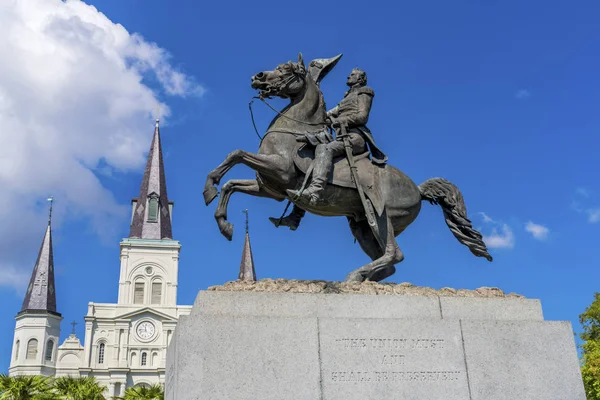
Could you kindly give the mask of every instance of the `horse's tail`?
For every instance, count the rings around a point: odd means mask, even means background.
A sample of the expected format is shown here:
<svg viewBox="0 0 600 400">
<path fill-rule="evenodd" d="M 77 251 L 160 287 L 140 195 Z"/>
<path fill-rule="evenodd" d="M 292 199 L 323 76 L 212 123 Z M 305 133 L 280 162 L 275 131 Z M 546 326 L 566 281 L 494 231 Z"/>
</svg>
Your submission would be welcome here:
<svg viewBox="0 0 600 400">
<path fill-rule="evenodd" d="M 442 178 L 433 178 L 425 181 L 419 187 L 422 200 L 426 200 L 433 204 L 439 204 L 442 208 L 447 225 L 458 241 L 467 246 L 474 255 L 480 257 L 485 257 L 488 261 L 492 261 L 492 257 L 488 252 L 485 244 L 482 239 L 482 235 L 476 230 L 472 228 L 471 221 L 467 218 L 466 209 L 462 194 L 456 186 L 447 180 Z"/>
</svg>

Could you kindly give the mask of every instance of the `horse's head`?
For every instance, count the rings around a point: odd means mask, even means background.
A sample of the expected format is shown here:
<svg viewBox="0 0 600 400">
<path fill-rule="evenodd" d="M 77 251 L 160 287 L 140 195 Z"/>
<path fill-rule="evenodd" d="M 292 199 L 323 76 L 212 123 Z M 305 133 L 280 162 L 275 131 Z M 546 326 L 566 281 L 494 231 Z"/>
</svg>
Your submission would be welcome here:
<svg viewBox="0 0 600 400">
<path fill-rule="evenodd" d="M 290 61 L 286 63 L 278 65 L 274 71 L 264 71 L 252 76 L 252 88 L 260 90 L 261 97 L 267 97 L 276 96 L 284 98 L 293 98 L 302 94 L 305 89 L 307 82 L 307 70 L 304 64 L 301 53 L 298 57 L 298 62 L 294 62 Z"/>
</svg>

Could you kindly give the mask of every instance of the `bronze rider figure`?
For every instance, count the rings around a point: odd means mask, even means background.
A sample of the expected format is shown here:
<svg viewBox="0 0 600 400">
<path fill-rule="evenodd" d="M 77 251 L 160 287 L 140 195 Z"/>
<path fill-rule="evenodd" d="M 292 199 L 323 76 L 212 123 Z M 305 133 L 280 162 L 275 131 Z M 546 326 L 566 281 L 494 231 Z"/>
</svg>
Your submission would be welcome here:
<svg viewBox="0 0 600 400">
<path fill-rule="evenodd" d="M 354 154 L 362 154 L 369 148 L 372 162 L 381 165 L 387 163 L 387 157 L 376 145 L 370 130 L 366 127 L 374 96 L 374 90 L 367 86 L 367 76 L 365 71 L 356 68 L 351 71 L 346 83 L 349 88 L 341 102 L 335 107 L 327 112 L 328 124 L 339 133 L 342 125 L 346 126 L 347 131 Z M 316 146 L 313 174 L 310 185 L 301 193 L 297 190 L 287 190 L 289 196 L 300 203 L 309 203 L 314 205 L 322 200 L 322 196 L 334 158 L 346 154 L 342 137 L 337 136 L 335 140 L 326 144 L 320 144 Z M 297 229 L 301 220 L 305 214 L 305 210 L 294 204 L 293 210 L 289 215 L 282 219 L 280 225 L 287 226 L 292 230 Z M 269 218 L 277 226 L 279 218 Z"/>
</svg>

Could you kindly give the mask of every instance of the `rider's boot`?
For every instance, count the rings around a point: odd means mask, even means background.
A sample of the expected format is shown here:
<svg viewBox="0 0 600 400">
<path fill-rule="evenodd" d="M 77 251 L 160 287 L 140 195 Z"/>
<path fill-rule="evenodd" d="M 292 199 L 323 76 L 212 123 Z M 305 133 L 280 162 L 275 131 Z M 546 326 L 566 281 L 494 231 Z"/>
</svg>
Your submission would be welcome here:
<svg viewBox="0 0 600 400">
<path fill-rule="evenodd" d="M 287 226 L 290 230 L 295 231 L 298 227 L 300 223 L 306 212 L 306 211 L 302 209 L 295 204 L 293 208 L 289 215 L 281 219 L 277 218 L 269 217 L 269 219 L 276 227 L 283 226 Z"/>
<path fill-rule="evenodd" d="M 316 150 L 316 154 L 314 162 L 313 176 L 310 184 L 304 191 L 300 192 L 297 190 L 286 190 L 292 201 L 297 201 L 301 203 L 308 203 L 312 205 L 316 205 L 321 200 L 321 196 L 327 181 L 327 176 L 331 167 L 333 156 L 332 152 L 324 146 L 317 146 Z"/>
</svg>

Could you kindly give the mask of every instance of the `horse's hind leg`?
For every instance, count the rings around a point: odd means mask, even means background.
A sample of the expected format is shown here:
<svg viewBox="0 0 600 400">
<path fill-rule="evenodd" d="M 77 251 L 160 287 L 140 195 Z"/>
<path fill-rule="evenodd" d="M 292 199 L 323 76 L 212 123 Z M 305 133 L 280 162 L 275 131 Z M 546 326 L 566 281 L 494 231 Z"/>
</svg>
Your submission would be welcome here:
<svg viewBox="0 0 600 400">
<path fill-rule="evenodd" d="M 357 240 L 363 250 L 373 261 L 349 273 L 344 281 L 356 281 L 361 282 L 365 280 L 380 281 L 390 276 L 395 273 L 395 264 L 400 262 L 405 258 L 397 244 L 394 236 L 393 227 L 389 218 L 385 218 L 386 245 L 385 250 L 382 250 L 377 241 L 366 220 L 356 222 L 349 219 L 351 228 L 354 236 Z"/>
<path fill-rule="evenodd" d="M 227 209 L 230 198 L 233 193 L 238 192 L 255 196 L 262 197 L 273 198 L 270 194 L 260 188 L 259 183 L 255 180 L 230 180 L 223 185 L 222 192 L 217 208 L 214 215 L 220 231 L 228 240 L 232 240 L 233 230 L 233 225 L 229 222 L 227 222 Z"/>
<path fill-rule="evenodd" d="M 377 242 L 370 227 L 369 226 L 366 220 L 364 220 L 359 222 L 355 221 L 353 217 L 348 217 L 349 225 L 353 235 L 358 242 L 362 250 L 373 260 L 375 260 L 383 256 L 383 252 Z"/>
</svg>

